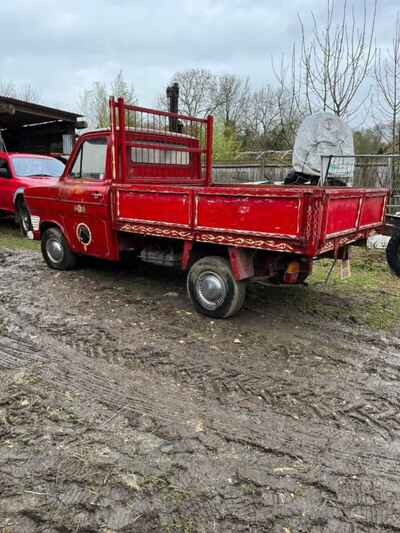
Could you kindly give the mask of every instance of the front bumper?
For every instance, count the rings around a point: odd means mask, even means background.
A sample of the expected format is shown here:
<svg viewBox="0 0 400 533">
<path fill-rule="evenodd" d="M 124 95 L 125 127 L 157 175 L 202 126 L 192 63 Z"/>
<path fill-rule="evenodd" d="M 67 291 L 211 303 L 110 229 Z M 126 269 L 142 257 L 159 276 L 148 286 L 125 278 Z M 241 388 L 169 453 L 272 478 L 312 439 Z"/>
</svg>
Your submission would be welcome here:
<svg viewBox="0 0 400 533">
<path fill-rule="evenodd" d="M 31 215 L 31 231 L 27 231 L 27 237 L 32 240 L 40 240 L 40 217 L 35 215 Z"/>
</svg>

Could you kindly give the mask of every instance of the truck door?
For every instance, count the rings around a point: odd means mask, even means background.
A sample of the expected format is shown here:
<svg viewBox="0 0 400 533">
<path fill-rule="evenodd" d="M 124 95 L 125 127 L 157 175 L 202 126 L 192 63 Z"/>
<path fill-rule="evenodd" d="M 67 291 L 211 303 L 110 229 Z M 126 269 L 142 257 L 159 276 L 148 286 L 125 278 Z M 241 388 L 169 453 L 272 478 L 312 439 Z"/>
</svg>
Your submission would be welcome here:
<svg viewBox="0 0 400 533">
<path fill-rule="evenodd" d="M 91 137 L 86 137 L 72 157 L 73 158 L 68 165 L 64 177 L 60 180 L 59 197 L 63 206 L 64 226 L 69 238 L 71 247 L 77 252 L 100 257 L 114 259 L 117 253 L 111 228 L 110 201 L 110 186 L 111 174 L 108 168 L 108 138 L 104 135 L 95 135 Z"/>
</svg>

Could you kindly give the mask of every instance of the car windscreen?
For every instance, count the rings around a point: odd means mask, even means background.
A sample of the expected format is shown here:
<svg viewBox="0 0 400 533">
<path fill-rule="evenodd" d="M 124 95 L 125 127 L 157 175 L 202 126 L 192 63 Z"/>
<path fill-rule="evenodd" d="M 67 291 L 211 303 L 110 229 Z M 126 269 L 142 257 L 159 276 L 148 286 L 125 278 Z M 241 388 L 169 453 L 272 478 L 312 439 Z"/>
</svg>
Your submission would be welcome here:
<svg viewBox="0 0 400 533">
<path fill-rule="evenodd" d="M 23 177 L 38 176 L 59 177 L 62 175 L 64 168 L 64 164 L 60 161 L 54 158 L 26 157 L 15 156 L 11 158 L 14 168 L 16 176 Z"/>
</svg>

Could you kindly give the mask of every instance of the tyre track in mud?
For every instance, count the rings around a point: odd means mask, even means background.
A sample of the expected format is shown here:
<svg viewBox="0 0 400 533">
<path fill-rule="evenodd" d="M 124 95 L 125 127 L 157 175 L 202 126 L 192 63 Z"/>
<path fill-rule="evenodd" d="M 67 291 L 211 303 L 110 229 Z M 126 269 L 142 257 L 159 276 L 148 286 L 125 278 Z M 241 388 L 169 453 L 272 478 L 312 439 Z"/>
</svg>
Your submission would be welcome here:
<svg viewBox="0 0 400 533">
<path fill-rule="evenodd" d="M 168 380 L 158 381 L 155 388 L 153 379 L 138 371 L 127 377 L 123 369 L 110 371 L 110 364 L 96 362 L 82 355 L 57 348 L 57 356 L 49 356 L 47 364 L 36 366 L 36 372 L 47 387 L 56 387 L 59 392 L 63 390 L 75 391 L 89 400 L 102 403 L 115 412 L 120 413 L 122 409 L 141 416 L 145 414 L 159 427 L 154 431 L 164 435 L 167 430 L 162 426 L 174 427 L 173 432 L 178 438 L 177 443 L 185 439 L 187 448 L 190 441 L 204 443 L 206 449 L 213 445 L 207 442 L 209 431 L 211 443 L 219 438 L 218 454 L 222 456 L 224 465 L 232 468 L 231 445 L 236 448 L 236 453 L 250 455 L 250 464 L 257 462 L 257 467 L 238 464 L 231 472 L 236 472 L 230 491 L 236 496 L 226 495 L 226 487 L 221 488 L 220 498 L 225 502 L 224 514 L 232 515 L 232 520 L 250 518 L 254 510 L 252 504 L 248 509 L 242 496 L 235 488 L 244 486 L 255 492 L 275 482 L 284 495 L 278 516 L 290 501 L 285 494 L 286 476 L 290 473 L 289 494 L 300 487 L 307 493 L 306 501 L 315 499 L 314 490 L 333 506 L 341 503 L 352 511 L 362 509 L 369 511 L 360 515 L 366 524 L 381 517 L 383 510 L 375 501 L 382 502 L 389 507 L 385 512 L 394 512 L 388 504 L 387 493 L 376 491 L 380 487 L 368 482 L 369 477 L 398 479 L 400 472 L 396 457 L 377 455 L 374 446 L 365 447 L 360 451 L 360 443 L 350 435 L 332 434 L 324 439 L 324 449 L 320 449 L 321 437 L 318 428 L 310 425 L 306 434 L 301 423 L 288 421 L 272 413 L 257 414 L 257 421 L 212 405 L 212 419 L 209 418 L 210 407 L 206 401 L 194 397 Z M 38 353 L 37 348 L 22 340 L 20 349 L 26 354 Z M 69 506 L 82 505 L 82 499 L 69 497 L 62 501 Z M 365 502 L 355 495 L 365 483 L 372 494 L 368 499 L 363 489 L 361 495 Z M 202 421 L 201 438 L 197 435 L 196 426 Z M 187 478 L 184 487 L 193 487 L 193 479 Z M 317 456 L 322 457 L 322 466 L 314 464 Z M 47 346 L 56 347 L 51 339 L 45 339 Z M 202 489 L 206 486 L 207 480 L 202 478 L 200 485 Z M 271 469 L 271 462 L 275 465 L 272 476 L 267 474 Z M 213 508 L 214 517 L 219 515 L 217 509 Z M 344 489 L 341 482 L 343 478 L 346 482 Z M 282 488 L 280 481 L 281 475 L 284 482 Z M 269 431 L 270 426 L 274 428 L 273 433 Z M 203 462 L 207 458 L 201 453 Z M 126 381 L 133 378 L 133 383 Z M 133 394 L 138 389 L 140 394 Z"/>
<path fill-rule="evenodd" d="M 397 344 L 372 335 L 351 341 L 352 331 L 341 332 L 342 338 L 332 340 L 332 333 L 311 326 L 295 335 L 277 334 L 271 343 L 258 326 L 254 343 L 237 321 L 222 325 L 211 325 L 178 304 L 180 323 L 171 325 L 170 314 L 179 297 L 180 285 L 176 299 L 157 302 L 157 288 L 146 287 L 137 300 L 150 298 L 144 307 L 125 311 L 124 297 L 114 304 L 118 312 L 112 320 L 105 309 L 109 280 L 108 273 L 96 277 L 102 286 L 103 305 L 87 311 L 80 323 L 78 292 L 85 299 L 96 293 L 85 283 L 91 272 L 63 277 L 47 274 L 34 254 L 14 254 L 5 262 L 17 288 L 14 298 L 0 312 L 3 335 L 0 340 L 0 364 L 11 379 L 8 392 L 13 392 L 13 380 L 21 372 L 34 378 L 27 395 L 36 397 L 36 407 L 41 405 L 34 380 L 51 396 L 51 403 L 61 411 L 70 409 L 80 421 L 75 428 L 64 422 L 63 448 L 52 447 L 54 463 L 43 473 L 35 470 L 35 459 L 29 467 L 33 491 L 43 484 L 44 504 L 35 512 L 40 496 L 31 493 L 32 501 L 23 501 L 12 485 L 22 486 L 27 467 L 18 467 L 26 451 L 18 432 L 7 436 L 14 445 L 11 461 L 16 469 L 5 472 L 3 467 L 10 464 L 10 454 L 0 453 L 0 476 L 9 480 L 0 491 L 0 503 L 13 500 L 11 518 L 24 521 L 31 527 L 56 527 L 69 520 L 73 532 L 78 515 L 82 529 L 97 531 L 102 527 L 114 531 L 131 530 L 135 523 L 139 530 L 204 531 L 302 531 L 400 531 L 398 437 Z M 29 286 L 30 268 L 24 267 L 27 256 L 38 267 L 41 287 Z M 108 449 L 106 468 L 89 454 L 99 447 Z M 52 302 L 43 295 L 52 288 L 59 292 Z M 156 308 L 157 321 L 145 316 L 149 308 Z M 63 465 L 62 482 L 56 482 L 59 465 Z M 12 394 L 0 394 L 0 407 Z M 132 497 L 135 503 L 131 512 L 125 509 Z M 76 296 L 72 295 L 77 279 L 81 278 Z M 10 518 L 0 513 L 0 526 Z M 39 455 L 50 451 L 39 444 Z M 141 290 L 140 282 L 134 280 L 135 290 Z M 49 416 L 44 407 L 38 416 Z M 231 343 L 236 334 L 241 343 Z M 21 431 L 30 431 L 25 421 Z M 18 419 L 18 408 L 10 414 Z"/>
<path fill-rule="evenodd" d="M 191 357 L 185 352 L 176 353 L 146 345 L 135 351 L 127 348 L 116 349 L 114 336 L 100 328 L 85 342 L 83 332 L 70 328 L 67 335 L 69 344 L 75 349 L 82 350 L 94 357 L 129 361 L 130 367 L 152 370 L 173 377 L 183 384 L 189 384 L 223 403 L 239 402 L 245 408 L 260 408 L 260 401 L 282 414 L 298 419 L 305 416 L 315 420 L 332 420 L 335 425 L 358 430 L 372 431 L 387 439 L 394 438 L 400 427 L 400 395 L 397 385 L 400 375 L 400 359 L 397 353 L 387 349 L 387 344 L 378 347 L 364 341 L 350 347 L 354 342 L 350 333 L 348 338 L 332 340 L 333 331 L 325 333 L 329 340 L 320 337 L 318 347 L 312 347 L 312 336 L 302 336 L 302 348 L 306 353 L 299 352 L 299 336 L 295 344 L 274 344 L 268 354 L 257 357 L 248 350 L 238 358 L 232 357 L 232 352 L 219 349 L 216 355 L 210 355 L 206 348 L 200 349 Z M 326 381 L 326 376 L 335 373 L 335 384 Z M 337 381 L 337 373 L 343 374 L 343 380 Z M 271 368 L 271 358 L 275 363 L 275 368 Z M 358 391 L 358 397 L 354 399 L 354 391 Z"/>
</svg>

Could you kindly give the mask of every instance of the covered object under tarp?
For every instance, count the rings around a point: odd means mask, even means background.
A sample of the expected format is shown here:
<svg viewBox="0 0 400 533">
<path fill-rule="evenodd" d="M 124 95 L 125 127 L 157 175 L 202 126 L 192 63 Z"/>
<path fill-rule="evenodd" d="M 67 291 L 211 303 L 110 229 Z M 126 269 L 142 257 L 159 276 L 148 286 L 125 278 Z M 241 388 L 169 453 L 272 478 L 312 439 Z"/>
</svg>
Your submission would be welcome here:
<svg viewBox="0 0 400 533">
<path fill-rule="evenodd" d="M 8 151 L 29 152 L 46 154 L 55 153 L 62 154 L 69 153 L 75 138 L 76 130 L 87 125 L 80 119 L 82 115 L 8 97 L 0 96 L 0 132 Z"/>
</svg>

